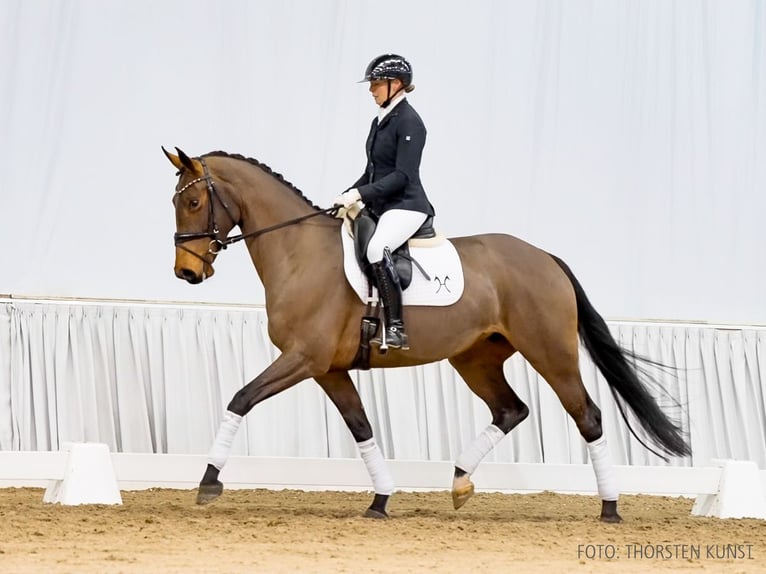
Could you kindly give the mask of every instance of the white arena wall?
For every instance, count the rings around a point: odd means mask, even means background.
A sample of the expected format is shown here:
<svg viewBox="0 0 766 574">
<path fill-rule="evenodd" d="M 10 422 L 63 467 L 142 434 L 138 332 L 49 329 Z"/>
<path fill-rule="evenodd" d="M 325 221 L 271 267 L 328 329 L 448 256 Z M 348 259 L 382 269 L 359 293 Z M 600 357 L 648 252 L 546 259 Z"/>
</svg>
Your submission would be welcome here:
<svg viewBox="0 0 766 574">
<path fill-rule="evenodd" d="M 116 453 L 206 454 L 225 407 L 238 388 L 256 376 L 278 353 L 268 340 L 266 311 L 258 307 L 89 301 L 31 300 L 6 298 L 0 307 L 1 363 L 4 384 L 0 387 L 0 450 L 29 451 L 56 450 L 66 442 L 103 442 Z M 766 377 L 766 328 L 612 321 L 609 326 L 623 347 L 660 361 L 676 370 L 654 373 L 679 408 L 657 395 L 689 435 L 693 456 L 665 462 L 645 450 L 629 433 L 602 378 L 584 352 L 581 360 L 586 388 L 602 410 L 605 429 L 615 463 L 623 465 L 709 466 L 714 459 L 752 460 L 766 467 L 766 402 L 762 391 Z M 489 410 L 470 391 L 446 361 L 421 367 L 354 372 L 354 378 L 385 457 L 401 461 L 451 461 L 490 421 Z M 356 458 L 357 449 L 339 414 L 314 381 L 307 381 L 258 405 L 245 417 L 231 454 L 265 457 Z M 530 407 L 531 415 L 489 455 L 488 462 L 565 464 L 589 462 L 582 439 L 547 384 L 518 356 L 508 361 L 505 372 L 517 393 Z"/>
<path fill-rule="evenodd" d="M 386 13 L 402 15 L 392 27 L 372 0 L 167 0 L 73 0 L 66 2 L 3 1 L 0 13 L 0 246 L 0 454 L 54 451 L 68 441 L 104 441 L 115 456 L 167 454 L 197 463 L 207 450 L 229 398 L 276 356 L 267 336 L 262 287 L 243 248 L 233 248 L 217 259 L 215 279 L 192 287 L 172 276 L 174 216 L 170 200 L 176 179 L 159 146 L 179 146 L 192 156 L 219 149 L 256 158 L 276 169 L 322 207 L 357 178 L 364 164 L 363 142 L 375 110 L 365 86 L 356 83 L 369 59 L 382 52 L 400 51 L 413 62 L 417 89 L 409 97 L 429 128 L 421 176 L 437 211 L 436 225 L 447 237 L 496 231 L 519 236 L 567 260 L 622 345 L 676 368 L 678 376 L 657 373 L 681 409 L 676 412 L 692 443 L 693 457 L 666 463 L 644 450 L 627 432 L 608 391 L 585 355 L 582 364 L 586 385 L 602 410 L 614 461 L 625 468 L 706 467 L 715 459 L 751 460 L 766 469 L 766 264 L 766 7 L 759 1 L 658 2 L 390 0 Z M 354 373 L 382 452 L 396 463 L 447 464 L 490 419 L 487 411 L 446 362 L 416 368 Z M 347 461 L 358 453 L 338 413 L 310 380 L 255 408 L 242 425 L 232 454 L 267 459 Z M 505 366 L 513 386 L 530 407 L 532 415 L 488 457 L 488 464 L 581 465 L 588 460 L 581 439 L 548 386 L 517 356 Z"/>
</svg>

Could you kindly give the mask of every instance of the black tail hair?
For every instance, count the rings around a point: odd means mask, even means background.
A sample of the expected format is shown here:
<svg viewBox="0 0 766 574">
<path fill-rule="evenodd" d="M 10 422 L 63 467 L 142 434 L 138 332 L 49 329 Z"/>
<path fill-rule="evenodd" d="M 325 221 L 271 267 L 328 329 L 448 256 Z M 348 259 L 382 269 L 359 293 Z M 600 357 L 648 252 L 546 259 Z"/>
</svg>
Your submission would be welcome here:
<svg viewBox="0 0 766 574">
<path fill-rule="evenodd" d="M 647 449 L 666 460 L 667 458 L 649 446 L 639 437 L 631 426 L 625 408 L 625 403 L 635 415 L 646 432 L 651 442 L 667 455 L 686 456 L 691 455 L 691 450 L 678 424 L 674 423 L 661 409 L 640 378 L 637 369 L 630 364 L 628 359 L 657 366 L 663 365 L 622 348 L 612 336 L 606 323 L 589 301 L 581 285 L 569 267 L 558 257 L 551 255 L 570 280 L 575 291 L 578 316 L 578 331 L 583 344 L 589 353 L 593 361 L 606 380 L 617 404 L 620 413 L 632 435 Z"/>
</svg>

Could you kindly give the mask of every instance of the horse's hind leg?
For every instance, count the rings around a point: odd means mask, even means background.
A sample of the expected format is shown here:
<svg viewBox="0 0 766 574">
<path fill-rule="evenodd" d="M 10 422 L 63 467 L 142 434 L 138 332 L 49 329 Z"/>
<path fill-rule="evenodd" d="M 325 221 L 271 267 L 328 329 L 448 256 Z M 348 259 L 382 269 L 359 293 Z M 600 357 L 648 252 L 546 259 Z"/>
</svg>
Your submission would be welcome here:
<svg viewBox="0 0 766 574">
<path fill-rule="evenodd" d="M 336 406 L 355 440 L 372 481 L 375 494 L 372 503 L 363 516 L 370 518 L 387 518 L 386 506 L 389 498 L 394 489 L 394 482 L 380 450 L 373 436 L 372 429 L 363 407 L 360 397 L 347 371 L 341 371 L 330 373 L 314 378 Z"/>
<path fill-rule="evenodd" d="M 600 410 L 588 395 L 581 378 L 576 362 L 574 362 L 570 373 L 560 376 L 553 374 L 545 375 L 542 371 L 538 371 L 549 383 L 558 396 L 565 409 L 574 421 L 587 446 L 596 477 L 599 495 L 602 499 L 602 509 L 600 519 L 604 522 L 617 523 L 623 521 L 617 511 L 617 502 L 619 494 L 610 459 L 601 423 L 601 414 Z"/>
<path fill-rule="evenodd" d="M 516 351 L 503 336 L 493 335 L 476 344 L 466 351 L 449 359 L 450 362 L 473 392 L 487 404 L 492 416 L 492 422 L 456 460 L 452 494 L 455 510 L 464 505 L 474 492 L 474 486 L 469 477 L 474 472 L 479 463 L 503 437 L 528 416 L 529 410 L 507 383 L 503 370 L 503 363 Z"/>
<path fill-rule="evenodd" d="M 520 351 L 541 376 L 546 380 L 557 395 L 564 408 L 572 418 L 587 446 L 596 477 L 599 494 L 602 499 L 602 509 L 600 519 L 604 522 L 622 522 L 621 518 L 617 511 L 617 502 L 619 494 L 613 472 L 602 428 L 600 410 L 589 396 L 583 383 L 579 369 L 578 342 L 576 331 L 566 337 L 566 329 L 559 328 L 548 330 L 548 336 L 543 340 L 538 340 L 538 345 L 528 344 L 538 339 L 529 337 Z M 540 321 L 537 325 L 542 325 L 545 321 Z"/>
</svg>

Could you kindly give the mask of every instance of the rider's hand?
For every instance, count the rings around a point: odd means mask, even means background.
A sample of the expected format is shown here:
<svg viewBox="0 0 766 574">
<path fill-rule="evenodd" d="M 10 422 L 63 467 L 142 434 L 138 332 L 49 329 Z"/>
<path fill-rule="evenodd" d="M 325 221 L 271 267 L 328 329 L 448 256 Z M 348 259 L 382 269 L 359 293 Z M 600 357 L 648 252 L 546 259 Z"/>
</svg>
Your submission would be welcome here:
<svg viewBox="0 0 766 574">
<path fill-rule="evenodd" d="M 357 189 L 351 189 L 341 194 L 334 199 L 333 205 L 341 206 L 347 209 L 355 203 L 361 199 L 361 195 Z"/>
</svg>

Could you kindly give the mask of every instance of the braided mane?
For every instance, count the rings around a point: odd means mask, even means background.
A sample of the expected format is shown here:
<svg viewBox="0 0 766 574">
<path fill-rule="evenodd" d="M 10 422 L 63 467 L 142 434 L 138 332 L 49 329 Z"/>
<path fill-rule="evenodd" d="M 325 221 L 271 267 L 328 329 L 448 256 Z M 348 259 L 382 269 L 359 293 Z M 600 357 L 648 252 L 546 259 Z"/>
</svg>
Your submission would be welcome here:
<svg viewBox="0 0 766 574">
<path fill-rule="evenodd" d="M 253 158 L 246 157 L 240 154 L 234 154 L 218 150 L 220 151 L 213 151 L 203 155 L 202 157 L 224 157 L 244 161 L 253 165 L 259 168 L 285 185 L 315 210 L 320 210 L 321 208 L 315 204 L 305 196 L 303 192 L 293 184 L 285 179 L 283 175 L 274 171 L 267 165 Z"/>
</svg>

